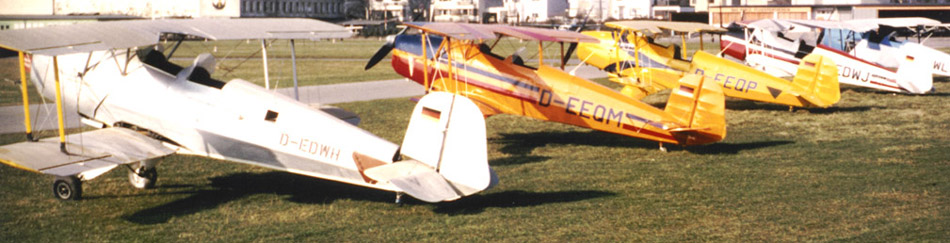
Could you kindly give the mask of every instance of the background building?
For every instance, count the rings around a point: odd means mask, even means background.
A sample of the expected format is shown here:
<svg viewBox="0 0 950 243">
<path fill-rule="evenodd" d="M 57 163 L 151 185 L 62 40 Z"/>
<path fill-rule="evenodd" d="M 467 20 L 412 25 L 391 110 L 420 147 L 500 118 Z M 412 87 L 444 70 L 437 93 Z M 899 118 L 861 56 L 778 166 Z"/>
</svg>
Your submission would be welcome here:
<svg viewBox="0 0 950 243">
<path fill-rule="evenodd" d="M 359 0 L 241 0 L 240 13 L 240 17 L 291 17 L 312 18 L 328 20 L 352 18 L 361 18 L 366 16 L 366 8 L 364 2 Z"/>
<path fill-rule="evenodd" d="M 56 0 L 46 1 L 24 0 L 0 0 L 0 15 L 122 15 L 149 18 L 178 17 L 240 17 L 240 0 Z"/>
<path fill-rule="evenodd" d="M 843 20 L 891 17 L 925 17 L 944 22 L 950 22 L 950 0 L 932 0 L 925 4 L 899 4 L 894 2 L 911 2 L 900 0 L 802 0 L 778 1 L 752 0 L 733 1 L 711 0 L 710 4 L 703 7 L 708 11 L 709 24 L 720 26 L 726 26 L 735 21 L 750 21 L 769 18 L 792 19 Z M 773 4 L 777 2 L 788 3 L 783 5 Z"/>
<path fill-rule="evenodd" d="M 653 18 L 654 1 L 609 0 L 568 0 L 569 6 L 567 17 L 573 19 L 582 20 L 589 16 L 589 20 L 595 22 L 602 22 L 612 20 Z M 656 0 L 661 4 L 668 0 Z"/>
<path fill-rule="evenodd" d="M 654 19 L 703 22 L 725 26 L 735 21 L 747 21 L 766 18 L 779 18 L 845 20 L 866 18 L 919 16 L 950 22 L 950 0 L 40 0 L 0 0 L 0 29 L 5 29 L 76 22 L 136 18 L 283 17 L 313 18 L 337 22 L 345 20 L 366 19 L 382 22 L 351 22 L 361 26 L 383 23 L 383 34 L 390 30 L 392 21 L 425 21 L 536 24 L 560 24 L 577 23 L 587 18 L 596 23 L 613 20 L 638 19 Z"/>
<path fill-rule="evenodd" d="M 495 23 L 499 21 L 499 15 L 502 11 L 503 3 L 501 0 L 432 0 L 431 5 L 432 21 L 449 22 L 464 22 L 487 23 Z M 500 17 L 507 18 L 507 14 Z"/>
</svg>

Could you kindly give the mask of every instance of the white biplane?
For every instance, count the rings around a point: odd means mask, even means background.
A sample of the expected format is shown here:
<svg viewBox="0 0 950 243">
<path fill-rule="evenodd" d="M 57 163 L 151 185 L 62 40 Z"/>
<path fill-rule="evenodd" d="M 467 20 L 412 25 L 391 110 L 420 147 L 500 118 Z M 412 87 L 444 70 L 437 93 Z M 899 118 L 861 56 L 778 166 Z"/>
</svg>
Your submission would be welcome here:
<svg viewBox="0 0 950 243">
<path fill-rule="evenodd" d="M 237 162 L 394 192 L 398 203 L 403 193 L 427 202 L 450 201 L 487 189 L 497 181 L 488 165 L 484 119 L 476 106 L 465 97 L 436 92 L 423 97 L 413 111 L 402 146 L 391 143 L 330 114 L 241 79 L 225 82 L 210 78 L 216 64 L 211 54 L 201 54 L 187 67 L 176 66 L 156 47 L 161 35 L 175 35 L 212 40 L 348 38 L 352 34 L 343 27 L 320 21 L 304 19 L 176 19 L 103 22 L 20 30 L 0 31 L 0 46 L 20 52 L 20 66 L 25 104 L 27 99 L 25 61 L 31 61 L 30 78 L 41 95 L 57 101 L 59 128 L 59 138 L 32 139 L 28 107 L 24 104 L 28 141 L 0 146 L 0 162 L 22 169 L 57 176 L 53 186 L 54 196 L 64 200 L 81 198 L 81 181 L 93 179 L 115 168 L 128 168 L 130 182 L 137 188 L 154 187 L 157 178 L 156 165 L 161 157 L 174 154 L 188 154 Z M 68 135 L 63 131 L 63 106 L 75 107 L 84 122 L 100 129 Z"/>
<path fill-rule="evenodd" d="M 934 61 L 933 56 L 916 51 L 896 52 L 888 57 L 886 62 L 874 62 L 880 59 L 870 60 L 872 52 L 864 47 L 864 51 L 854 49 L 859 42 L 845 42 L 843 32 L 863 33 L 878 29 L 880 21 L 850 21 L 844 22 L 809 20 L 790 20 L 764 19 L 745 24 L 742 33 L 732 32 L 722 37 L 721 46 L 723 53 L 744 61 L 748 65 L 778 76 L 790 76 L 795 73 L 803 56 L 813 53 L 830 58 L 838 65 L 840 83 L 894 92 L 921 94 L 933 91 L 932 65 Z M 924 46 L 905 44 L 902 49 L 911 49 Z M 874 46 L 865 42 L 865 46 Z"/>
<path fill-rule="evenodd" d="M 928 32 L 932 35 L 935 30 L 949 27 L 936 20 L 917 17 L 907 18 L 885 18 L 844 21 L 853 25 L 870 25 L 871 30 L 861 32 L 848 29 L 831 29 L 826 32 L 831 35 L 823 39 L 822 44 L 841 50 L 846 50 L 850 54 L 858 58 L 872 62 L 888 68 L 899 68 L 900 60 L 908 56 L 924 56 L 932 61 L 932 71 L 934 75 L 950 76 L 950 71 L 946 65 L 950 63 L 950 55 L 932 48 L 923 45 L 930 37 L 920 40 L 919 35 Z M 907 41 L 901 41 L 896 38 L 900 31 L 918 33 L 918 43 Z"/>
</svg>

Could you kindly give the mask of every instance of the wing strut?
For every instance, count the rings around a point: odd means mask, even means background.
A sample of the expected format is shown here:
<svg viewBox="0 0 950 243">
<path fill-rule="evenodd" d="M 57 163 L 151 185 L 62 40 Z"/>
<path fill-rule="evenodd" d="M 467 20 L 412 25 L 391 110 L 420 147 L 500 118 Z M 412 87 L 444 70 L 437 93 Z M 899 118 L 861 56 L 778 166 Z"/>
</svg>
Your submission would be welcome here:
<svg viewBox="0 0 950 243">
<path fill-rule="evenodd" d="M 295 44 L 294 39 L 290 39 L 291 52 L 292 68 L 293 75 L 294 89 L 294 96 L 295 100 L 299 101 L 298 81 L 297 70 L 297 65 L 295 55 Z"/>
<path fill-rule="evenodd" d="M 543 51 L 544 47 L 543 46 L 543 42 L 539 40 L 538 42 L 539 52 L 538 51 L 539 59 L 539 66 L 543 65 L 543 60 L 544 56 L 543 55 Z"/>
<path fill-rule="evenodd" d="M 682 44 L 682 48 L 681 46 L 682 52 L 682 56 L 684 60 L 687 55 L 687 44 L 686 46 L 687 35 L 689 35 L 689 32 L 686 32 L 685 34 L 681 36 Z"/>
<path fill-rule="evenodd" d="M 423 74 L 424 78 L 423 79 L 425 84 L 428 84 L 428 76 L 429 78 L 428 72 L 429 68 L 428 63 L 428 55 L 427 51 L 428 36 L 427 34 L 424 30 L 421 34 L 422 38 L 421 40 L 423 63 Z M 424 87 L 426 88 L 426 92 L 427 94 L 429 90 L 428 87 Z"/>
<path fill-rule="evenodd" d="M 174 46 L 171 51 L 167 54 L 166 59 L 170 59 L 182 43 L 184 41 L 185 37 L 184 35 L 181 35 L 179 39 Z"/>
<path fill-rule="evenodd" d="M 63 104 L 61 92 L 61 87 L 59 75 L 58 62 L 57 56 L 53 56 L 54 77 L 55 83 L 55 99 L 57 111 L 58 128 L 60 141 L 60 148 L 61 152 L 68 154 L 66 146 L 63 111 Z"/>
<path fill-rule="evenodd" d="M 564 42 L 559 42 L 560 48 L 560 52 L 561 60 L 565 60 L 564 56 L 565 54 L 564 46 Z M 562 61 L 560 67 L 562 71 L 565 70 L 565 66 L 566 62 L 564 61 Z"/>
<path fill-rule="evenodd" d="M 269 89 L 269 79 L 267 52 L 266 39 L 261 39 L 262 54 L 263 60 L 264 77 L 265 81 L 265 89 Z"/>
<path fill-rule="evenodd" d="M 19 53 L 19 67 L 21 83 L 21 88 L 22 98 L 24 113 L 24 121 L 26 136 L 29 141 L 36 141 L 33 137 L 32 133 L 29 103 L 25 65 L 25 54 L 21 51 L 17 53 Z"/>
</svg>

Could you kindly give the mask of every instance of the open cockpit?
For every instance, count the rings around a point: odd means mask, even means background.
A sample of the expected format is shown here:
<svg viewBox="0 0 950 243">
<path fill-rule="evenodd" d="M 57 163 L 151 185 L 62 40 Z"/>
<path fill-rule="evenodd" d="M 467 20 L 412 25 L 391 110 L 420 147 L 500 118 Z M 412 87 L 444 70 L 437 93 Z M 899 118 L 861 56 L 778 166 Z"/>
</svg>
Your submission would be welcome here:
<svg viewBox="0 0 950 243">
<path fill-rule="evenodd" d="M 215 63 L 213 56 L 206 53 L 199 55 L 196 58 L 192 66 L 186 68 L 170 62 L 162 52 L 151 48 L 145 48 L 138 51 L 137 55 L 140 61 L 147 66 L 154 68 L 170 75 L 185 79 L 185 80 L 213 88 L 221 89 L 226 83 L 222 81 L 214 79 L 211 76 Z"/>
</svg>

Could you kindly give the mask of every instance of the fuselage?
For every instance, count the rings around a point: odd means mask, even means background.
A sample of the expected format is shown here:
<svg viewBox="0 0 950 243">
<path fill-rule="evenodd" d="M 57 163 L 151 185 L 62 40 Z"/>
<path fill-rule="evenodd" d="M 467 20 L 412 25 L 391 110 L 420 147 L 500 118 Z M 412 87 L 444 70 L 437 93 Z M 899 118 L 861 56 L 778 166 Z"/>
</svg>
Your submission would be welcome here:
<svg viewBox="0 0 950 243">
<path fill-rule="evenodd" d="M 820 104 L 812 103 L 795 95 L 807 93 L 804 89 L 787 80 L 775 77 L 740 64 L 698 50 L 688 62 L 679 54 L 679 50 L 674 46 L 667 47 L 655 43 L 646 37 L 632 34 L 618 35 L 616 31 L 588 31 L 583 34 L 597 38 L 601 43 L 582 43 L 578 45 L 578 57 L 591 65 L 613 73 L 619 73 L 621 77 L 631 77 L 639 80 L 637 85 L 652 85 L 658 90 L 672 88 L 683 75 L 688 74 L 704 75 L 707 79 L 718 82 L 726 96 L 758 101 L 801 107 L 808 106 L 826 106 L 830 104 L 814 101 Z M 793 71 L 798 68 L 797 63 L 791 67 Z"/>
<path fill-rule="evenodd" d="M 838 67 L 838 79 L 840 83 L 894 92 L 925 93 L 932 90 L 932 77 L 929 77 L 929 73 L 914 72 L 912 67 L 907 67 L 902 73 L 900 69 L 889 68 L 881 65 L 855 56 L 851 54 L 820 43 L 813 46 L 804 43 L 794 42 L 795 48 L 779 48 L 784 46 L 777 38 L 758 38 L 761 36 L 770 37 L 773 33 L 756 29 L 755 34 L 745 39 L 736 35 L 723 35 L 720 46 L 725 54 L 746 62 L 751 66 L 776 76 L 794 76 L 804 54 L 813 53 L 830 58 Z M 922 60 L 899 60 L 902 63 L 922 63 Z M 794 51 L 790 49 L 798 49 Z M 925 57 L 917 57 L 921 59 Z"/>
<path fill-rule="evenodd" d="M 475 101 L 485 115 L 506 114 L 525 116 L 541 120 L 558 122 L 618 134 L 668 143 L 693 145 L 720 141 L 722 137 L 696 139 L 685 143 L 668 130 L 681 126 L 674 123 L 675 119 L 660 109 L 625 96 L 607 87 L 569 74 L 561 70 L 542 65 L 536 68 L 517 64 L 513 58 L 504 58 L 486 51 L 488 47 L 459 41 L 444 43 L 441 37 L 429 36 L 424 56 L 420 35 L 398 35 L 395 41 L 392 64 L 396 72 L 432 90 L 460 93 Z"/>
<path fill-rule="evenodd" d="M 884 33 L 878 33 L 874 31 L 859 33 L 849 30 L 840 30 L 833 29 L 824 31 L 828 35 L 822 39 L 822 43 L 835 49 L 844 51 L 858 58 L 889 68 L 898 69 L 901 64 L 900 60 L 904 59 L 908 56 L 928 58 L 931 63 L 921 64 L 930 66 L 934 75 L 950 76 L 950 67 L 946 66 L 950 63 L 950 55 L 944 52 L 925 46 L 921 44 L 908 41 L 899 41 L 895 38 L 896 32 Z"/>
<path fill-rule="evenodd" d="M 234 161 L 285 171 L 393 191 L 391 185 L 378 185 L 361 175 L 363 167 L 391 163 L 397 150 L 396 145 L 307 105 L 240 79 L 224 82 L 212 79 L 209 72 L 198 66 L 180 67 L 167 62 L 160 52 L 139 51 L 135 53 L 101 52 L 57 56 L 64 106 L 76 107 L 81 116 L 106 126 L 123 126 L 146 132 L 165 141 L 181 153 Z M 52 56 L 32 56 L 32 80 L 42 95 L 52 100 L 55 96 L 55 82 Z"/>
</svg>

